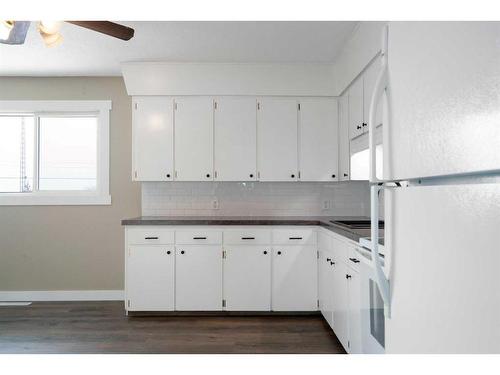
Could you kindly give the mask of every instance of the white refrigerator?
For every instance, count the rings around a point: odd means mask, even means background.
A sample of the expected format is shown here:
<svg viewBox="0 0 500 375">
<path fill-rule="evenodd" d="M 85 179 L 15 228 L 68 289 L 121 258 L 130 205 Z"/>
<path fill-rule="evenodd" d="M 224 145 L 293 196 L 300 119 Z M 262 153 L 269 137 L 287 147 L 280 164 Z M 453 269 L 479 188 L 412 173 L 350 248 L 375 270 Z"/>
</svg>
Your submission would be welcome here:
<svg viewBox="0 0 500 375">
<path fill-rule="evenodd" d="M 378 223 L 379 203 L 383 201 L 385 222 L 385 268 L 375 262 L 378 256 L 373 256 L 373 269 L 385 304 L 385 353 L 500 353 L 500 22 L 389 22 L 382 38 L 382 64 L 372 97 L 370 118 L 374 118 L 373 110 L 380 99 L 384 102 L 383 149 L 383 174 L 377 177 L 374 167 L 370 171 L 373 224 Z M 375 140 L 370 139 L 370 166 L 376 165 Z M 372 229 L 372 252 L 377 252 L 377 231 Z M 383 193 L 384 200 L 378 198 L 379 191 Z M 370 121 L 370 131 L 375 125 Z"/>
</svg>

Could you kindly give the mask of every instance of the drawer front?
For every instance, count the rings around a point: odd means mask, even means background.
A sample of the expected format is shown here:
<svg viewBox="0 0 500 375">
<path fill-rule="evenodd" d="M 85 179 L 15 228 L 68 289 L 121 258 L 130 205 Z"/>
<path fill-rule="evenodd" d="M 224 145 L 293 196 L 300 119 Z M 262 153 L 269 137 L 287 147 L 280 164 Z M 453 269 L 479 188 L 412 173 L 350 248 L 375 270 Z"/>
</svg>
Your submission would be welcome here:
<svg viewBox="0 0 500 375">
<path fill-rule="evenodd" d="M 271 245 L 271 230 L 261 229 L 257 229 L 247 228 L 249 229 L 228 230 L 224 232 L 224 244 L 239 245 Z"/>
<path fill-rule="evenodd" d="M 222 231 L 209 231 L 200 228 L 199 231 L 188 230 L 184 231 L 176 231 L 176 244 L 209 244 L 213 245 L 218 244 L 222 244 Z"/>
<path fill-rule="evenodd" d="M 127 236 L 128 244 L 136 245 L 157 244 L 174 244 L 174 231 L 166 229 L 145 227 L 146 228 L 131 228 L 127 229 Z"/>
<path fill-rule="evenodd" d="M 348 258 L 346 262 L 352 269 L 359 272 L 360 265 L 361 261 L 360 259 L 361 255 L 356 251 L 354 246 L 350 246 L 349 249 L 348 254 Z"/>
<path fill-rule="evenodd" d="M 317 235 L 318 249 L 324 251 L 332 251 L 332 237 L 321 230 L 317 232 Z"/>
<path fill-rule="evenodd" d="M 273 244 L 284 245 L 316 245 L 316 232 L 312 229 L 277 229 L 273 231 Z"/>
</svg>

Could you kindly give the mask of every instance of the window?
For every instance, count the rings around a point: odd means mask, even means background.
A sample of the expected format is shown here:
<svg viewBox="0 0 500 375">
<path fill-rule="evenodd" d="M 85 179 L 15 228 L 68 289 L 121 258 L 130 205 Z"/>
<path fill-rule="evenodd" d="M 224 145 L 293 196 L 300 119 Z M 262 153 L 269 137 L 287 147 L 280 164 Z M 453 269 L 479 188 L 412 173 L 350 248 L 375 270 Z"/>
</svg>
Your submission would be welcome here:
<svg viewBox="0 0 500 375">
<path fill-rule="evenodd" d="M 112 104 L 108 101 L 0 101 L 0 205 L 38 205 L 110 204 L 109 187 L 109 111 Z"/>
</svg>

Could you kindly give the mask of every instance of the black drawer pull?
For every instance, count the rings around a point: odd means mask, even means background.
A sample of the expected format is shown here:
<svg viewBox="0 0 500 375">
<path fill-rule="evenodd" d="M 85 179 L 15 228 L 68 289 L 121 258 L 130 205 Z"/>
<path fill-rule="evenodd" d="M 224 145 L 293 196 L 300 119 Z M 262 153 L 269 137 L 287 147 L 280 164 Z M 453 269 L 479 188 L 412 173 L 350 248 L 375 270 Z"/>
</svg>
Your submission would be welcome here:
<svg viewBox="0 0 500 375">
<path fill-rule="evenodd" d="M 331 265 L 335 265 L 335 262 L 331 261 L 330 264 Z"/>
<path fill-rule="evenodd" d="M 159 237 L 145 237 L 146 240 L 155 240 L 159 239 Z"/>
<path fill-rule="evenodd" d="M 358 259 L 354 258 L 349 258 L 349 260 L 355 263 L 359 263 L 360 261 Z"/>
<path fill-rule="evenodd" d="M 326 261 L 329 262 L 331 261 L 331 258 L 327 258 Z"/>
<path fill-rule="evenodd" d="M 346 279 L 350 279 L 351 277 L 351 275 L 347 274 L 346 275 Z"/>
<path fill-rule="evenodd" d="M 168 252 L 167 250 L 167 254 L 170 255 L 171 253 L 170 249 Z"/>
<path fill-rule="evenodd" d="M 280 255 L 281 255 L 281 251 L 278 251 L 277 254 Z"/>
<path fill-rule="evenodd" d="M 267 251 L 263 251 L 263 254 L 266 255 L 267 255 Z"/>
<path fill-rule="evenodd" d="M 203 240 L 207 239 L 207 237 L 193 237 L 194 240 Z"/>
<path fill-rule="evenodd" d="M 304 238 L 300 237 L 289 237 L 289 240 L 301 240 Z"/>
<path fill-rule="evenodd" d="M 253 240 L 256 238 L 254 237 L 243 237 L 240 239 L 245 240 Z"/>
</svg>

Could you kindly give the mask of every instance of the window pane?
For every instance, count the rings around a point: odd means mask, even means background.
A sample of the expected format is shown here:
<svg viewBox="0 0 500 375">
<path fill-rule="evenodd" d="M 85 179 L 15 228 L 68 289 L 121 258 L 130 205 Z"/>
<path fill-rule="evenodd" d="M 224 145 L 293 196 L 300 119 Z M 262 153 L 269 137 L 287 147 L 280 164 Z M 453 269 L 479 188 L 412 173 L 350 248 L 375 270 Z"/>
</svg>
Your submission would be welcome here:
<svg viewBox="0 0 500 375">
<path fill-rule="evenodd" d="M 29 116 L 0 116 L 0 192 L 30 192 L 33 188 L 34 140 L 34 118 Z"/>
<path fill-rule="evenodd" d="M 39 132 L 39 190 L 96 190 L 97 182 L 97 118 L 93 117 L 41 117 Z"/>
</svg>

